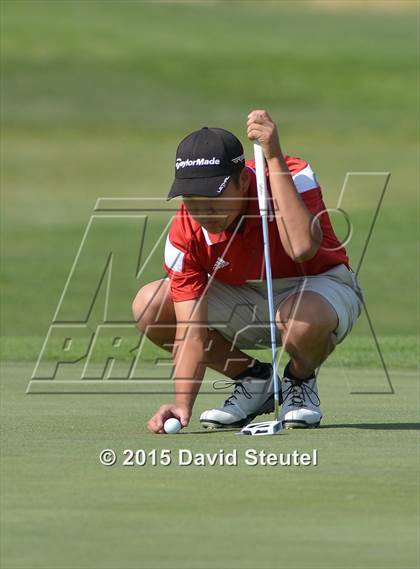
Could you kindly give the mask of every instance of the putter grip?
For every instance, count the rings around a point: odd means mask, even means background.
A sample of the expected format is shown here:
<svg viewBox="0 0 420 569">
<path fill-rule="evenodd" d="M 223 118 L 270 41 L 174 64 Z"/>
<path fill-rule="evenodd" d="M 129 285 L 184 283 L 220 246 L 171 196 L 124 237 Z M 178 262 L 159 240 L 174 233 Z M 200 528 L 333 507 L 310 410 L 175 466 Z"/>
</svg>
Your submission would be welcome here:
<svg viewBox="0 0 420 569">
<path fill-rule="evenodd" d="M 263 150 L 259 142 L 254 142 L 254 155 L 256 171 L 257 193 L 258 194 L 259 208 L 261 215 L 267 216 L 267 196 L 266 177 L 266 173 L 265 160 Z"/>
</svg>

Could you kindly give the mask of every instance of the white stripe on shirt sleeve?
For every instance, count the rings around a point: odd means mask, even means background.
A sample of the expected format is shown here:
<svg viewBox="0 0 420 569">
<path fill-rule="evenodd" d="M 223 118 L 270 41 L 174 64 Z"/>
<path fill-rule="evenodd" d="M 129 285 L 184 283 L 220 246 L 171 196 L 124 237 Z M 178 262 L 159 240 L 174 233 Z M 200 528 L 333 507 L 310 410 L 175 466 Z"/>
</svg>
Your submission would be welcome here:
<svg viewBox="0 0 420 569">
<path fill-rule="evenodd" d="M 165 263 L 172 271 L 177 272 L 182 272 L 183 268 L 183 261 L 185 253 L 178 249 L 173 245 L 169 239 L 169 236 L 167 236 L 165 248 Z"/>
<path fill-rule="evenodd" d="M 296 188 L 299 193 L 303 193 L 312 189 L 319 187 L 319 186 L 314 173 L 311 167 L 308 164 L 306 167 L 294 175 L 292 177 Z"/>
<path fill-rule="evenodd" d="M 201 229 L 203 233 L 207 244 L 209 245 L 213 245 L 213 244 L 206 229 L 203 227 L 201 227 Z"/>
</svg>

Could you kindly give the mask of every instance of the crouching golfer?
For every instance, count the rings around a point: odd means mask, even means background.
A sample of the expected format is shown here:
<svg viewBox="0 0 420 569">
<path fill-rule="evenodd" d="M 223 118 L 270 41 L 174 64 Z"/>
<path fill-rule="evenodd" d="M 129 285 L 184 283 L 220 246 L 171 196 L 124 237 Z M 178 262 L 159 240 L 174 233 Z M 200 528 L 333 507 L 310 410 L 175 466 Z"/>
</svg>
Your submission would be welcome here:
<svg viewBox="0 0 420 569">
<path fill-rule="evenodd" d="M 262 231 L 253 161 L 245 161 L 242 143 L 231 133 L 222 129 L 204 127 L 183 139 L 177 149 L 174 181 L 167 199 L 181 195 L 182 202 L 171 224 L 165 247 L 165 268 L 169 278 L 152 282 L 140 289 L 133 303 L 133 313 L 139 329 L 155 343 L 173 353 L 175 401 L 161 406 L 148 423 L 149 430 L 162 434 L 164 421 L 170 417 L 177 417 L 185 427 L 188 423 L 207 366 L 231 378 L 226 383 L 234 388 L 232 393 L 220 407 L 204 411 L 199 419 L 206 428 L 243 427 L 259 415 L 274 411 L 271 365 L 252 358 L 241 350 L 270 346 L 269 318 L 266 290 Z M 265 110 L 255 110 L 248 116 L 247 137 L 260 142 L 266 159 L 271 215 L 268 220 L 278 344 L 282 344 L 290 358 L 284 370 L 281 391 L 282 408 L 280 418 L 285 428 L 305 428 L 319 426 L 322 416 L 316 381 L 316 370 L 350 331 L 361 312 L 362 296 L 344 248 L 340 244 L 332 228 L 319 185 L 310 166 L 304 160 L 283 154 L 276 126 Z"/>
</svg>

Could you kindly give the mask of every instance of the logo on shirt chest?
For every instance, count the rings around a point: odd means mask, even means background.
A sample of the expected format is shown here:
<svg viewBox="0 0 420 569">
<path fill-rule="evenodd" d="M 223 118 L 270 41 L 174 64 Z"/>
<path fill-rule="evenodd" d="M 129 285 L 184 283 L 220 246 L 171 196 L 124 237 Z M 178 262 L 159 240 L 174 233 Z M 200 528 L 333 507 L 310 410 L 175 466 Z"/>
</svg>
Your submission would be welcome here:
<svg viewBox="0 0 420 569">
<path fill-rule="evenodd" d="M 213 267 L 213 272 L 214 272 L 225 267 L 231 264 L 223 259 L 224 258 L 218 257 Z"/>
</svg>

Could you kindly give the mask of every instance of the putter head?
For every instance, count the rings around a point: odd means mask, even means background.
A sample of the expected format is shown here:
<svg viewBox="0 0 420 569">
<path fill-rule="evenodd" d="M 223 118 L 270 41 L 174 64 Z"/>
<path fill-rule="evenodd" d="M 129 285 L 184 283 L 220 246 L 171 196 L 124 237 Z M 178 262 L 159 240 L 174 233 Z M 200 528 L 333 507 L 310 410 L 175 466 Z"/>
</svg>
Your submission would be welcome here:
<svg viewBox="0 0 420 569">
<path fill-rule="evenodd" d="M 239 434 L 256 436 L 269 435 L 273 435 L 281 433 L 282 429 L 282 422 L 274 420 L 276 421 L 269 421 L 257 423 L 252 423 L 242 428 Z"/>
</svg>

